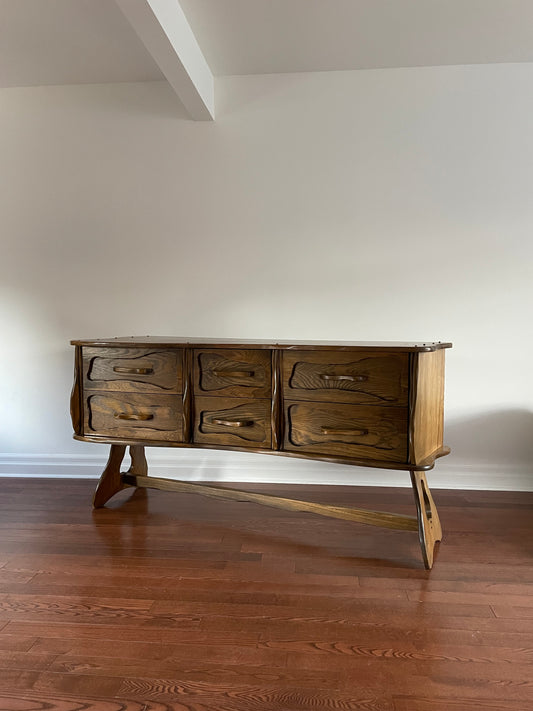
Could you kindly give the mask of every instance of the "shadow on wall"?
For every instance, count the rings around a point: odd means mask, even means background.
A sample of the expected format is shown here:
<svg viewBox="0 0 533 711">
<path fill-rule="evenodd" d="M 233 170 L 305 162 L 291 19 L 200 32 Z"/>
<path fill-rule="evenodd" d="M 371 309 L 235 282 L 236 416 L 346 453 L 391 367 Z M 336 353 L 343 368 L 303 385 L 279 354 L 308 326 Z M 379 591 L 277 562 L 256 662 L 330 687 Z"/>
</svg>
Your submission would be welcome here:
<svg viewBox="0 0 533 711">
<path fill-rule="evenodd" d="M 533 482 L 533 412 L 525 409 L 494 411 L 478 417 L 453 420 L 446 423 L 444 439 L 445 443 L 451 447 L 453 457 L 471 466 L 490 465 L 491 469 L 500 466 L 504 472 L 510 465 L 525 470 L 530 468 Z"/>
</svg>

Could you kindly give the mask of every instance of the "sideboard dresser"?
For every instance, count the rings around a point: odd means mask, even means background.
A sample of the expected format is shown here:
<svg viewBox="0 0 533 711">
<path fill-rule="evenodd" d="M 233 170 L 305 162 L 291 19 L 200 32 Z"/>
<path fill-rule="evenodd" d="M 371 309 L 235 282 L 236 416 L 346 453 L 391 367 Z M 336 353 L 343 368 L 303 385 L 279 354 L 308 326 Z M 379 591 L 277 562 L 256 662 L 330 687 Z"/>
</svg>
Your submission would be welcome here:
<svg viewBox="0 0 533 711">
<path fill-rule="evenodd" d="M 391 528 L 418 532 L 425 567 L 432 568 L 435 542 L 441 540 L 442 532 L 437 510 L 424 473 L 433 467 L 436 459 L 450 452 L 443 444 L 444 356 L 451 343 L 355 342 L 267 342 L 151 337 L 119 337 L 110 339 L 75 340 L 75 376 L 71 399 L 71 415 L 76 440 L 111 443 L 110 456 L 94 495 L 94 507 L 102 507 L 115 493 L 127 487 L 148 487 L 183 492 L 193 492 L 219 498 L 251 501 L 289 510 L 310 511 L 317 514 Z M 410 471 L 417 516 L 331 506 L 202 484 L 149 476 L 144 446 L 211 448 L 267 453 L 355 465 Z M 132 463 L 127 473 L 120 470 L 128 446 Z"/>
</svg>

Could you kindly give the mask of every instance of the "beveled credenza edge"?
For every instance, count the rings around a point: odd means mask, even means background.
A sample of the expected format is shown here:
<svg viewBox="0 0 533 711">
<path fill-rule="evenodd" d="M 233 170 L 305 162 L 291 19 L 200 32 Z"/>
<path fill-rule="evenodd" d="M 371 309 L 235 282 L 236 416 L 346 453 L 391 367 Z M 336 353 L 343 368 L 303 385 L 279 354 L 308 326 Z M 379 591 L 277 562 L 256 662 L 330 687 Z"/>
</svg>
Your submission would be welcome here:
<svg viewBox="0 0 533 711">
<path fill-rule="evenodd" d="M 412 353 L 417 352 L 429 352 L 453 347 L 451 342 L 402 342 L 386 341 L 382 342 L 372 341 L 306 341 L 296 342 L 267 340 L 266 341 L 228 339 L 194 339 L 171 337 L 133 337 L 119 337 L 99 339 L 75 339 L 70 341 L 71 345 L 78 346 L 84 346 L 140 348 L 152 347 L 163 348 L 178 348 L 201 349 L 219 348 L 224 349 L 244 349 L 255 350 L 260 349 L 283 350 L 329 350 L 342 351 L 357 350 L 373 352 L 391 351 Z"/>
<path fill-rule="evenodd" d="M 447 455 L 451 451 L 449 447 L 444 447 L 436 452 L 421 463 L 416 465 L 403 462 L 396 462 L 380 460 L 349 458 L 337 457 L 315 453 L 311 455 L 292 451 L 254 448 L 246 447 L 235 447 L 230 445 L 202 444 L 190 442 L 181 443 L 161 440 L 144 440 L 136 439 L 116 438 L 94 435 L 73 435 L 73 439 L 80 441 L 116 445 L 133 446 L 141 444 L 146 447 L 161 447 L 181 449 L 205 449 L 273 455 L 338 464 L 403 471 L 427 471 L 432 469 L 437 458 Z"/>
</svg>

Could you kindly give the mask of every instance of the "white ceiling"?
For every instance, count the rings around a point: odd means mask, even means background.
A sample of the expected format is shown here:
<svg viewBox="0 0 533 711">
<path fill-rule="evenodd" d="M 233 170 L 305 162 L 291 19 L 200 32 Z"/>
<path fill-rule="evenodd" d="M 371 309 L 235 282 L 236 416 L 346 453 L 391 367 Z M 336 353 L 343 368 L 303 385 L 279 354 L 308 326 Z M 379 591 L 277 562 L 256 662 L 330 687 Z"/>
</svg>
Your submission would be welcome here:
<svg viewBox="0 0 533 711">
<path fill-rule="evenodd" d="M 165 78 L 113 0 L 0 0 L 0 87 L 155 80 Z"/>
<path fill-rule="evenodd" d="M 213 73 L 219 75 L 340 70 L 435 65 L 533 61 L 533 0 L 181 0 L 182 6 Z"/>
<path fill-rule="evenodd" d="M 317 71 L 456 64 L 508 62 L 533 62 L 533 0 L 181 0 L 182 7 L 214 75 Z M 147 80 L 162 79 L 163 75 L 113 0 L 0 0 L 0 86 L 14 86 Z"/>
</svg>

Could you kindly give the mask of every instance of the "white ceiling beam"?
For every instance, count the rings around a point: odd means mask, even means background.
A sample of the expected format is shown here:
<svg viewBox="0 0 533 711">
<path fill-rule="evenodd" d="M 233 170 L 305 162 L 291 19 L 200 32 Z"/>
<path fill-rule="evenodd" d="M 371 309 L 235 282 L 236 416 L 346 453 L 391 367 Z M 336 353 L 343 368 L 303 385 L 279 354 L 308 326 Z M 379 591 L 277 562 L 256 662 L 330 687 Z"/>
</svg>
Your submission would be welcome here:
<svg viewBox="0 0 533 711">
<path fill-rule="evenodd" d="M 178 0 L 115 0 L 118 6 L 126 17 L 193 119 L 198 120 L 213 120 L 215 116 L 214 95 L 214 78 L 206 61 Z"/>
</svg>

